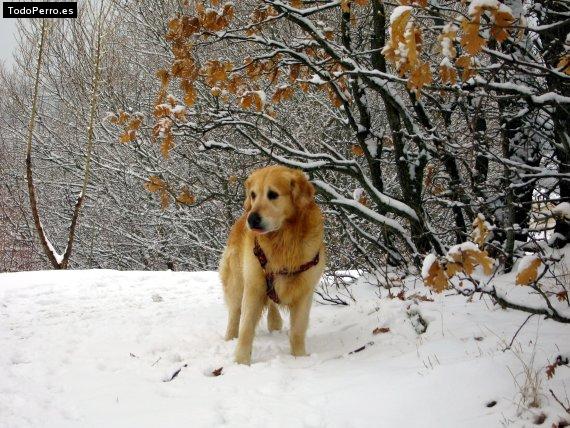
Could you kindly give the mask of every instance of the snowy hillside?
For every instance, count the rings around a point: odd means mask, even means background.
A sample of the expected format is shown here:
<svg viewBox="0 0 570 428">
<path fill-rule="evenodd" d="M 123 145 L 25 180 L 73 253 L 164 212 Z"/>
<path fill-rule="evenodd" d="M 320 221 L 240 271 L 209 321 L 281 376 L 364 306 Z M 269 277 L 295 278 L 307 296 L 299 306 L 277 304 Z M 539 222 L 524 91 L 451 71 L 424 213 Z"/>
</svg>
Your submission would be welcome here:
<svg viewBox="0 0 570 428">
<path fill-rule="evenodd" d="M 254 343 L 253 364 L 249 367 L 232 364 L 232 354 L 236 343 L 223 341 L 226 315 L 217 273 L 126 272 L 102 271 L 33 272 L 0 275 L 0 427 L 217 427 L 366 427 L 370 426 L 459 427 L 532 426 L 546 416 L 543 427 L 561 422 L 564 412 L 547 391 L 552 388 L 562 400 L 570 391 L 570 369 L 559 366 L 553 379 L 547 380 L 545 366 L 570 350 L 570 329 L 565 325 L 533 316 L 518 334 L 512 350 L 503 351 L 528 314 L 493 307 L 489 299 L 468 301 L 462 296 L 429 296 L 436 301 L 417 301 L 417 307 L 429 324 L 425 334 L 418 334 L 408 315 L 415 310 L 411 301 L 378 299 L 375 288 L 364 283 L 353 287 L 359 302 L 348 307 L 314 305 L 307 341 L 309 358 L 291 358 L 286 333 L 269 334 L 263 321 Z M 531 373 L 539 373 L 541 408 L 528 410 L 520 391 L 525 381 L 524 366 L 533 363 Z M 426 291 L 421 286 L 410 283 L 410 293 Z M 223 367 L 219 377 L 212 372 Z M 179 368 L 179 374 L 168 382 Z"/>
</svg>

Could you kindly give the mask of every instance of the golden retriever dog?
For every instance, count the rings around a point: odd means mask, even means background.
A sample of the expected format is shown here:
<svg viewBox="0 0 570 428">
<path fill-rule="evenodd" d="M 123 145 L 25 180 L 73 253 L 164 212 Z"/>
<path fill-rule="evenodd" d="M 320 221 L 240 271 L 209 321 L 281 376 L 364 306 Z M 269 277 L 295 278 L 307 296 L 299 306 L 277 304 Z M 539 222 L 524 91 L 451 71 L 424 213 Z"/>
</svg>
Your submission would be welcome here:
<svg viewBox="0 0 570 428">
<path fill-rule="evenodd" d="M 269 331 L 281 330 L 282 322 L 279 307 L 288 309 L 290 316 L 290 346 L 292 356 L 306 356 L 305 339 L 314 290 L 324 270 L 325 262 L 323 239 L 323 215 L 314 200 L 315 189 L 302 171 L 280 166 L 270 166 L 253 172 L 245 182 L 246 194 L 244 205 L 245 212 L 232 227 L 220 264 L 219 270 L 229 315 L 225 340 L 238 339 L 234 361 L 243 364 L 250 364 L 255 330 L 264 309 L 267 308 L 267 321 Z"/>
</svg>

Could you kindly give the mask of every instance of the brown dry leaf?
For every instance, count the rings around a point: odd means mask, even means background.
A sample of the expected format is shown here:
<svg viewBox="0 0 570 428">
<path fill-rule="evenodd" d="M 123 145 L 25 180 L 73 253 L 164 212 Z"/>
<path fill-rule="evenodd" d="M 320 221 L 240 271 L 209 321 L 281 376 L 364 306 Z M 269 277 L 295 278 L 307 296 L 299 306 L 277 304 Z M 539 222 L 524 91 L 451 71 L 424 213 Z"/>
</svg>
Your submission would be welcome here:
<svg viewBox="0 0 570 428">
<path fill-rule="evenodd" d="M 155 106 L 154 113 L 153 113 L 155 117 L 159 118 L 164 117 L 168 117 L 170 114 L 171 110 L 168 106 L 163 104 L 160 104 Z"/>
<path fill-rule="evenodd" d="M 481 248 L 483 246 L 491 232 L 488 229 L 485 223 L 485 219 L 482 215 L 478 215 L 473 222 L 472 226 L 474 229 L 471 234 L 471 239 Z"/>
<path fill-rule="evenodd" d="M 119 113 L 118 120 L 117 118 L 116 124 L 123 124 L 128 120 L 130 116 L 125 112 L 121 110 Z"/>
<path fill-rule="evenodd" d="M 560 70 L 559 71 L 564 73 L 568 75 L 570 75 L 570 53 L 561 57 L 561 58 L 557 66 Z"/>
<path fill-rule="evenodd" d="M 331 102 L 334 107 L 339 108 L 343 105 L 343 102 L 341 98 L 333 88 L 332 84 L 330 83 L 326 85 L 327 93 Z M 309 89 L 309 85 L 304 82 L 303 81 L 300 85 L 304 92 L 307 92 Z M 306 84 L 306 88 L 305 89 L 304 84 Z"/>
<path fill-rule="evenodd" d="M 490 258 L 485 251 L 470 249 L 467 250 L 459 251 L 449 254 L 449 257 L 462 268 L 461 270 L 470 275 L 473 273 L 476 266 L 480 265 L 483 269 L 484 275 L 491 275 L 493 264 L 493 259 Z M 450 267 L 454 265 L 450 262 L 447 267 L 448 271 L 448 276 L 452 270 L 454 275 L 458 271 L 459 267 Z"/>
<path fill-rule="evenodd" d="M 460 272 L 463 272 L 463 267 L 461 263 L 452 262 L 448 262 L 446 265 L 446 273 L 449 278 L 453 277 L 455 275 Z"/>
<path fill-rule="evenodd" d="M 152 193 L 153 193 L 160 190 L 166 189 L 166 183 L 161 179 L 157 176 L 150 176 L 147 182 L 145 182 L 144 186 L 146 190 Z"/>
<path fill-rule="evenodd" d="M 357 144 L 353 144 L 351 147 L 351 151 L 354 155 L 360 157 L 365 155 L 364 151 L 361 146 Z"/>
<path fill-rule="evenodd" d="M 350 4 L 352 0 L 341 0 L 340 6 L 343 13 L 350 13 Z"/>
<path fill-rule="evenodd" d="M 184 103 L 188 106 L 192 106 L 195 102 L 197 98 L 197 92 L 192 84 L 185 87 Z"/>
<path fill-rule="evenodd" d="M 455 84 L 457 80 L 457 72 L 454 68 L 446 66 L 447 65 L 440 65 L 439 69 L 441 80 L 444 84 L 448 83 L 451 85 Z"/>
<path fill-rule="evenodd" d="M 198 18 L 188 16 L 184 16 L 181 20 L 181 24 L 180 33 L 182 37 L 189 37 L 194 34 L 200 30 L 200 22 Z"/>
<path fill-rule="evenodd" d="M 170 76 L 169 72 L 165 69 L 159 69 L 156 73 L 156 75 L 159 79 L 161 82 L 161 86 L 165 86 L 168 85 L 170 77 Z"/>
<path fill-rule="evenodd" d="M 120 135 L 119 142 L 123 144 L 134 141 L 136 138 L 136 132 L 133 130 L 126 130 Z"/>
<path fill-rule="evenodd" d="M 167 208 L 170 204 L 170 197 L 169 193 L 165 190 L 161 190 L 160 193 L 160 197 L 161 207 L 163 210 Z"/>
<path fill-rule="evenodd" d="M 374 329 L 372 333 L 375 335 L 380 334 L 382 334 L 390 332 L 390 328 L 388 327 L 378 327 Z"/>
<path fill-rule="evenodd" d="M 461 27 L 463 31 L 463 35 L 461 39 L 461 44 L 467 52 L 471 55 L 475 55 L 479 53 L 486 44 L 486 40 L 479 35 L 480 21 L 481 13 L 480 11 L 474 15 L 473 19 L 471 20 L 464 19 L 461 23 Z"/>
<path fill-rule="evenodd" d="M 186 186 L 182 188 L 181 193 L 177 196 L 176 201 L 182 204 L 189 205 L 191 205 L 195 203 L 195 197 L 189 190 Z"/>
<path fill-rule="evenodd" d="M 405 34 L 405 30 L 409 20 L 411 16 L 411 10 L 407 10 L 402 13 L 391 23 L 390 28 L 390 39 L 382 51 L 387 60 L 396 64 L 397 58 L 396 52 L 399 48 L 400 44 L 406 44 Z"/>
<path fill-rule="evenodd" d="M 301 66 L 301 64 L 297 63 L 290 65 L 290 69 L 289 78 L 290 82 L 295 82 L 298 78 L 300 74 Z"/>
<path fill-rule="evenodd" d="M 280 72 L 280 70 L 278 66 L 274 66 L 268 77 L 268 79 L 271 84 L 275 84 L 277 82 Z"/>
<path fill-rule="evenodd" d="M 272 98 L 272 102 L 277 103 L 279 103 L 284 100 L 288 100 L 293 96 L 294 92 L 294 90 L 292 86 L 288 85 L 284 85 L 279 87 L 278 87 Z"/>
<path fill-rule="evenodd" d="M 495 38 L 498 42 L 502 42 L 507 39 L 508 35 L 507 29 L 511 28 L 512 25 L 515 20 L 513 16 L 509 12 L 504 10 L 497 9 L 490 12 L 494 15 L 494 22 L 491 29 L 490 34 L 493 38 Z"/>
<path fill-rule="evenodd" d="M 429 163 L 425 169 L 424 180 L 424 185 L 425 187 L 429 187 L 433 184 L 433 180 L 435 176 L 436 170 L 435 164 Z"/>
<path fill-rule="evenodd" d="M 424 63 L 415 69 L 414 69 L 409 78 L 407 84 L 408 88 L 414 91 L 418 97 L 423 86 L 432 82 L 433 78 L 430 68 L 428 63 Z"/>
<path fill-rule="evenodd" d="M 416 5 L 422 7 L 426 7 L 428 3 L 428 0 L 399 0 L 399 3 L 402 5 Z"/>
<path fill-rule="evenodd" d="M 248 91 L 243 94 L 240 100 L 241 107 L 248 108 L 254 107 L 258 111 L 262 111 L 264 104 L 259 92 L 255 91 Z"/>
<path fill-rule="evenodd" d="M 168 160 L 170 151 L 174 146 L 174 142 L 172 134 L 169 131 L 164 138 L 160 148 L 161 153 L 166 160 L 167 158 Z"/>
<path fill-rule="evenodd" d="M 546 371 L 547 377 L 548 379 L 552 379 L 556 371 L 557 365 L 556 361 L 555 363 L 551 364 L 546 366 Z"/>
<path fill-rule="evenodd" d="M 223 369 L 223 367 L 221 367 L 212 371 L 212 375 L 215 377 L 222 375 Z"/>
<path fill-rule="evenodd" d="M 540 258 L 535 256 L 535 258 L 523 269 L 518 272 L 516 278 L 516 285 L 528 285 L 536 281 L 538 277 L 538 271 L 539 267 L 543 264 Z"/>
<path fill-rule="evenodd" d="M 135 131 L 139 129 L 142 122 L 142 119 L 139 117 L 136 117 L 132 118 L 127 127 L 128 131 L 129 130 Z"/>
<path fill-rule="evenodd" d="M 475 75 L 475 71 L 472 67 L 473 63 L 473 59 L 471 56 L 467 55 L 463 55 L 457 59 L 455 63 L 457 67 L 459 67 L 463 69 L 462 74 L 462 80 L 465 81 L 467 80 L 474 75 Z"/>
<path fill-rule="evenodd" d="M 438 293 L 442 292 L 447 288 L 448 284 L 448 278 L 445 272 L 440 263 L 436 259 L 431 265 L 428 271 L 428 276 L 424 279 L 424 283 Z"/>
<path fill-rule="evenodd" d="M 193 58 L 187 57 L 189 58 L 177 59 L 175 60 L 171 68 L 172 75 L 177 77 L 183 79 L 195 80 L 199 74 L 199 70 Z"/>
<path fill-rule="evenodd" d="M 228 181 L 230 184 L 234 184 L 238 181 L 238 177 L 234 175 L 233 175 L 229 177 L 228 176 Z"/>
<path fill-rule="evenodd" d="M 216 86 L 220 82 L 225 82 L 228 78 L 228 72 L 232 70 L 233 66 L 232 62 L 224 61 L 210 60 L 202 70 L 202 72 L 205 76 L 206 83 L 210 86 Z"/>
<path fill-rule="evenodd" d="M 298 9 L 302 8 L 302 1 L 300 0 L 291 0 L 290 3 L 292 7 Z"/>
</svg>

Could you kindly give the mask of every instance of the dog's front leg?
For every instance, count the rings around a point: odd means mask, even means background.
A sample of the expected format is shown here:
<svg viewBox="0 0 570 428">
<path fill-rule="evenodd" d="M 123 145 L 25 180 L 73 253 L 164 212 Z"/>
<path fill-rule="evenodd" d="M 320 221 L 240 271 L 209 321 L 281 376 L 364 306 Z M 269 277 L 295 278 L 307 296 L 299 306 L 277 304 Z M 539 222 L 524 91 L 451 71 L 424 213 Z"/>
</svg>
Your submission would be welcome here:
<svg viewBox="0 0 570 428">
<path fill-rule="evenodd" d="M 243 297 L 241 318 L 239 328 L 238 342 L 235 355 L 235 361 L 240 364 L 250 364 L 251 360 L 252 347 L 255 330 L 260 318 L 266 300 L 266 296 L 260 288 L 256 287 L 246 287 Z"/>
<path fill-rule="evenodd" d="M 294 356 L 303 356 L 307 355 L 305 348 L 305 338 L 309 320 L 309 315 L 312 302 L 312 292 L 310 295 L 296 302 L 290 306 L 290 338 L 291 354 Z"/>
</svg>

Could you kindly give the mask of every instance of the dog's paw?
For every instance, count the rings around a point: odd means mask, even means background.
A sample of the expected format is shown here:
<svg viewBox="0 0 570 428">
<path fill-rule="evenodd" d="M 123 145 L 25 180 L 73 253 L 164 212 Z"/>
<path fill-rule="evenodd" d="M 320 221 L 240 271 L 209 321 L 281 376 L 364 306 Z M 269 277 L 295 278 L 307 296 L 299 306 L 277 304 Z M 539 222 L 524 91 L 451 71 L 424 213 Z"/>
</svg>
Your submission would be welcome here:
<svg viewBox="0 0 570 428">
<path fill-rule="evenodd" d="M 233 334 L 227 333 L 225 336 L 225 341 L 230 341 L 234 339 L 238 338 L 238 336 L 237 334 Z"/>
<path fill-rule="evenodd" d="M 297 350 L 291 350 L 291 355 L 295 357 L 304 357 L 309 355 L 304 349 L 300 350 L 299 349 Z"/>
<path fill-rule="evenodd" d="M 251 364 L 251 353 L 249 352 L 241 352 L 237 351 L 235 355 L 234 361 L 238 364 L 249 365 Z"/>
</svg>

